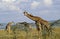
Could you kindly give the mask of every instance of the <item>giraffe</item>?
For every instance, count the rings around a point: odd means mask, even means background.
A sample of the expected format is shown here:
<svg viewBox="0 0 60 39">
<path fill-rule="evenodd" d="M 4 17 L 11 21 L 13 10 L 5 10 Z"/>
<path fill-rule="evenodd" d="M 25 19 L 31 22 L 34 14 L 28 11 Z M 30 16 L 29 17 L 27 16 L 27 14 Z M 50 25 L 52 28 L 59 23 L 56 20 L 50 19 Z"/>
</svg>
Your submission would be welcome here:
<svg viewBox="0 0 60 39">
<path fill-rule="evenodd" d="M 26 32 L 26 38 L 24 39 L 29 39 L 27 38 L 29 34 L 29 31 L 30 33 L 32 28 L 30 24 L 26 22 L 22 22 L 23 23 L 19 23 L 24 25 L 24 29 Z"/>
<path fill-rule="evenodd" d="M 50 25 L 48 21 L 45 20 L 40 17 L 31 15 L 32 14 L 27 14 L 29 13 L 25 11 L 24 14 L 25 16 L 34 21 L 35 21 L 35 25 L 36 24 L 40 23 L 41 25 L 45 25 L 46 28 L 49 29 Z M 37 27 L 38 27 L 38 26 L 37 25 Z M 39 29 L 38 28 L 38 30 L 39 30 Z"/>
<path fill-rule="evenodd" d="M 9 22 L 6 26 L 5 30 L 9 33 L 10 33 L 11 29 L 11 24 L 12 26 L 13 22 Z"/>
<path fill-rule="evenodd" d="M 32 28 L 30 24 L 26 22 L 22 22 L 19 24 L 23 24 L 25 27 L 25 28 L 27 32 L 29 28 L 30 31 Z"/>
<path fill-rule="evenodd" d="M 50 26 L 49 22 L 45 20 L 40 17 L 36 16 L 34 16 L 25 11 L 24 14 L 25 16 L 34 21 L 35 21 L 36 27 L 38 31 L 38 35 L 40 30 L 40 33 L 43 28 L 44 26 L 48 32 L 50 27 Z"/>
</svg>

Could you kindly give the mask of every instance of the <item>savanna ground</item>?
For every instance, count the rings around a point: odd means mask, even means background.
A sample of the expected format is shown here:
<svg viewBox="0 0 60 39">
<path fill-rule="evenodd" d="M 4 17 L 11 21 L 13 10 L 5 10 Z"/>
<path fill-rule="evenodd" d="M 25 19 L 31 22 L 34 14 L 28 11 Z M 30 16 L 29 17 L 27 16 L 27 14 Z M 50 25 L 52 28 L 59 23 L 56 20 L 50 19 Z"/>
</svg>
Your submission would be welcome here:
<svg viewBox="0 0 60 39">
<path fill-rule="evenodd" d="M 38 33 L 36 29 L 32 29 L 28 31 L 24 30 L 19 30 L 18 29 L 11 31 L 11 33 L 10 34 L 5 31 L 7 30 L 0 30 L 0 39 L 38 39 Z M 51 37 L 46 36 L 45 38 L 45 36 L 41 36 L 44 38 L 42 39 L 60 39 L 60 27 L 55 27 L 52 33 Z"/>
</svg>

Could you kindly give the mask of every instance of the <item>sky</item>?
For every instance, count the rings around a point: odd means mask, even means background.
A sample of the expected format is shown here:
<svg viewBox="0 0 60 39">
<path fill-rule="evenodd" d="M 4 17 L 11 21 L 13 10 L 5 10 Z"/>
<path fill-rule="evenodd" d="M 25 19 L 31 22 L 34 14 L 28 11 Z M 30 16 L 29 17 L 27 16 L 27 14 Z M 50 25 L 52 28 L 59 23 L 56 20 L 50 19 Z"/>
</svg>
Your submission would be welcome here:
<svg viewBox="0 0 60 39">
<path fill-rule="evenodd" d="M 53 20 L 57 20 L 60 19 L 60 0 L 0 0 L 0 23 L 5 23 L 13 21 L 16 22 L 25 22 L 23 21 L 28 22 L 35 22 L 31 20 L 25 16 L 24 15 L 23 13 L 26 9 L 26 11 L 35 16 L 37 16 L 43 18 L 45 20 L 49 21 Z"/>
</svg>

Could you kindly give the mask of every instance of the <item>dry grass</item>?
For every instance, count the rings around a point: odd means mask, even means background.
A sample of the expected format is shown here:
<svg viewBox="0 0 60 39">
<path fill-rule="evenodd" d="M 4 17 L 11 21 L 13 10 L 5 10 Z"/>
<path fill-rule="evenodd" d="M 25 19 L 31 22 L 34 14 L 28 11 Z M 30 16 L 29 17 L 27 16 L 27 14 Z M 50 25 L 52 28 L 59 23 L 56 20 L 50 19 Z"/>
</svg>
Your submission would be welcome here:
<svg viewBox="0 0 60 39">
<path fill-rule="evenodd" d="M 33 29 L 27 32 L 26 31 L 22 31 L 22 30 L 16 30 L 13 32 L 12 30 L 10 34 L 8 34 L 5 30 L 0 30 L 0 39 L 38 39 L 38 33 L 36 29 Z M 54 31 L 51 37 L 46 36 L 47 38 L 46 39 L 60 39 L 60 27 L 57 27 L 54 29 Z M 43 39 L 45 38 L 45 37 Z M 51 38 L 52 37 L 52 38 Z"/>
</svg>

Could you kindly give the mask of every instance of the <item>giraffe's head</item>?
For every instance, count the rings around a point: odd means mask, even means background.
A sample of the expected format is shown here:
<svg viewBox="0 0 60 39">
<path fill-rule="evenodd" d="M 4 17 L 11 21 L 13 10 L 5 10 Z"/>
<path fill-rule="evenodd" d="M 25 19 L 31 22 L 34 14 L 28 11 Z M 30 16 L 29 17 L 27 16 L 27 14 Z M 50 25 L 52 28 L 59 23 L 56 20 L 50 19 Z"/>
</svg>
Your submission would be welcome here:
<svg viewBox="0 0 60 39">
<path fill-rule="evenodd" d="M 7 24 L 12 25 L 14 24 L 14 22 L 10 22 Z"/>
<path fill-rule="evenodd" d="M 25 16 L 29 15 L 27 14 L 29 13 L 25 11 L 23 12 Z"/>
</svg>

